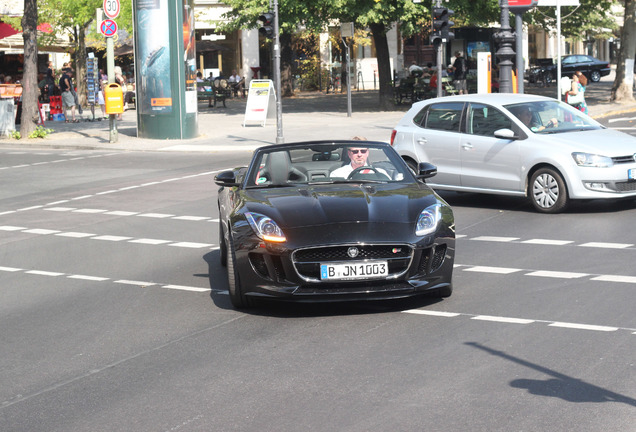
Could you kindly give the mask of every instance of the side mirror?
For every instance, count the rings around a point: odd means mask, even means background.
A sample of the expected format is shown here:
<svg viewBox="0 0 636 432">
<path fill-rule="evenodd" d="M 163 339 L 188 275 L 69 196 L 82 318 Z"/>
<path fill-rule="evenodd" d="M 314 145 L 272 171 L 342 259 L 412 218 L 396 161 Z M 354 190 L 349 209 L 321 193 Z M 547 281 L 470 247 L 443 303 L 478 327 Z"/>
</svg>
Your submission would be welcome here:
<svg viewBox="0 0 636 432">
<path fill-rule="evenodd" d="M 514 133 L 511 129 L 503 128 L 505 129 L 499 129 L 494 132 L 494 136 L 497 138 L 511 140 L 516 140 L 520 138 L 519 136 Z"/>
<path fill-rule="evenodd" d="M 225 186 L 230 187 L 240 185 L 236 181 L 235 171 L 225 171 L 216 175 L 214 179 L 215 183 L 220 186 Z"/>
<path fill-rule="evenodd" d="M 437 167 L 434 165 L 427 162 L 420 162 L 418 165 L 418 171 L 417 178 L 420 179 L 425 179 L 430 178 L 436 175 L 437 173 Z"/>
</svg>

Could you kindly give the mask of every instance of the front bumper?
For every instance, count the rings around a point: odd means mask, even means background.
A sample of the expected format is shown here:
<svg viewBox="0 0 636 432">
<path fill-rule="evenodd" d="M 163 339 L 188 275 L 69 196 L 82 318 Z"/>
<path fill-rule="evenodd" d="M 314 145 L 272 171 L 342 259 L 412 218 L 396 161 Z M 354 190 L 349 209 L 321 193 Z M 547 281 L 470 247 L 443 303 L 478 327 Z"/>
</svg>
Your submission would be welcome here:
<svg viewBox="0 0 636 432">
<path fill-rule="evenodd" d="M 352 243 L 304 247 L 290 249 L 281 245 L 266 244 L 259 241 L 245 242 L 235 252 L 242 289 L 246 295 L 301 301 L 329 301 L 402 298 L 416 295 L 446 287 L 451 285 L 455 250 L 454 234 L 450 236 L 430 237 L 421 243 L 412 244 L 404 243 L 392 243 L 356 244 L 362 249 L 408 249 L 408 253 L 396 258 L 394 263 L 390 264 L 391 270 L 389 276 L 379 279 L 347 281 L 322 281 L 317 273 L 320 263 L 342 262 L 341 254 L 331 260 L 325 256 L 316 260 L 301 258 L 303 251 L 320 249 L 329 250 L 352 247 Z M 355 262 L 364 262 L 369 257 L 355 258 Z M 372 259 L 384 259 L 378 255 Z"/>
</svg>

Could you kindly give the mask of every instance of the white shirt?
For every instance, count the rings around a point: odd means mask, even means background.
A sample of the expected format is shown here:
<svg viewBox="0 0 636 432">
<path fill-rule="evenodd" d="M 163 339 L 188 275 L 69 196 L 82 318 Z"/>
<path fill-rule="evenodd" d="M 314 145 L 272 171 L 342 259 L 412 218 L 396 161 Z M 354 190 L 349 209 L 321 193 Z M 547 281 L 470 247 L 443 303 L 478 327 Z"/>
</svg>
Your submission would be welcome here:
<svg viewBox="0 0 636 432">
<path fill-rule="evenodd" d="M 330 177 L 348 178 L 348 177 L 354 169 L 351 164 L 347 164 L 335 170 L 330 173 Z M 380 168 L 375 168 L 371 167 L 370 172 L 374 173 L 373 169 L 377 170 L 378 172 L 387 176 L 387 178 L 391 178 L 386 171 Z"/>
</svg>

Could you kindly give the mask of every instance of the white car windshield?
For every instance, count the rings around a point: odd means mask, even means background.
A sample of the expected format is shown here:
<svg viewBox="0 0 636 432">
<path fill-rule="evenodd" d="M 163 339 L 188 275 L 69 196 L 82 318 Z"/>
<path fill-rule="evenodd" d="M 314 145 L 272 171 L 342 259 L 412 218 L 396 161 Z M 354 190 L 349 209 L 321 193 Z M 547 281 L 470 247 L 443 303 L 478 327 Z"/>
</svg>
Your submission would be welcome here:
<svg viewBox="0 0 636 432">
<path fill-rule="evenodd" d="M 541 134 L 560 133 L 585 130 L 592 130 L 601 129 L 604 127 L 575 108 L 567 104 L 556 101 L 539 101 L 505 105 L 505 108 L 513 114 L 522 124 L 535 133 Z"/>
</svg>

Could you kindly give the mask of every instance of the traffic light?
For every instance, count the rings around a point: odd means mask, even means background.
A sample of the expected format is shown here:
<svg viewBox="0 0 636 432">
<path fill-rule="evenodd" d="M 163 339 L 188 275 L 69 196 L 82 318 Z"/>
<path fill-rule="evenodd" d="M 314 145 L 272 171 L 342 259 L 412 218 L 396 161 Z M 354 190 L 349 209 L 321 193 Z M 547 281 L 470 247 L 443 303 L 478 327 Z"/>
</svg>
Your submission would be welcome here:
<svg viewBox="0 0 636 432">
<path fill-rule="evenodd" d="M 454 39 L 454 33 L 450 31 L 450 27 L 454 26 L 454 21 L 450 21 L 450 18 L 455 12 L 445 7 L 435 7 L 433 10 L 433 30 L 432 43 L 434 44 L 446 40 Z"/>
<path fill-rule="evenodd" d="M 269 11 L 260 15 L 258 19 L 261 23 L 261 25 L 259 29 L 259 33 L 264 36 L 271 39 L 275 37 L 274 26 L 274 18 L 275 16 L 273 11 Z"/>
</svg>

